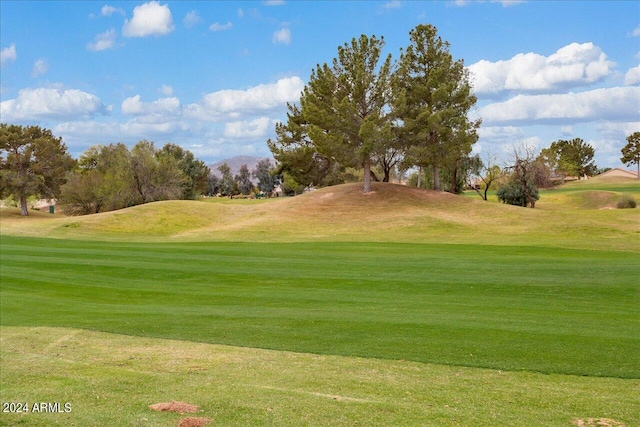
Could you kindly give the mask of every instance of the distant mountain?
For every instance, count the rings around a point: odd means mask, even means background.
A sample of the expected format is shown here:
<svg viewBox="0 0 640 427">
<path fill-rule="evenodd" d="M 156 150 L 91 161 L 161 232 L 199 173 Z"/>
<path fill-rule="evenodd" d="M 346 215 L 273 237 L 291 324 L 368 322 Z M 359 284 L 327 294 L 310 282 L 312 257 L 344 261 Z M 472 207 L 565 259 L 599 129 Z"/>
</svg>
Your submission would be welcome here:
<svg viewBox="0 0 640 427">
<path fill-rule="evenodd" d="M 230 167 L 232 175 L 234 176 L 238 174 L 240 169 L 242 165 L 246 165 L 251 173 L 254 170 L 258 162 L 265 159 L 269 159 L 273 165 L 274 163 L 273 158 L 265 157 L 243 156 L 236 156 L 231 158 L 218 161 L 209 165 L 209 167 L 212 173 L 220 178 L 221 175 L 217 168 L 225 163 Z"/>
</svg>

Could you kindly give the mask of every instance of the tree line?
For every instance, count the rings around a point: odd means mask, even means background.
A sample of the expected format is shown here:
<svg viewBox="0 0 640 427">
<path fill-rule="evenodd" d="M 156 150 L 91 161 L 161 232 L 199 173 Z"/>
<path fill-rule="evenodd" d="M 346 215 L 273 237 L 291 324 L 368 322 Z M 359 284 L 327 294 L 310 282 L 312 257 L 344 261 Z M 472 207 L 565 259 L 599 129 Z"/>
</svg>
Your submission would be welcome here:
<svg viewBox="0 0 640 427">
<path fill-rule="evenodd" d="M 58 202 L 63 206 L 65 213 L 76 215 L 104 212 L 156 201 L 175 199 L 196 199 L 208 189 L 209 168 L 205 163 L 195 158 L 191 152 L 169 142 L 158 150 L 153 142 L 142 140 L 129 149 L 122 143 L 93 146 L 82 154 L 71 171 L 66 175 L 66 183 L 60 187 Z"/>
<path fill-rule="evenodd" d="M 275 173 L 274 166 L 269 159 L 263 159 L 257 163 L 256 168 L 251 172 L 246 164 L 240 167 L 238 174 L 233 176 L 231 169 L 225 162 L 217 168 L 221 176 L 210 174 L 209 179 L 208 194 L 226 196 L 232 197 L 238 195 L 262 194 L 270 196 L 276 186 L 280 185 L 280 181 L 279 176 Z M 258 184 L 254 185 L 252 178 L 256 180 Z"/>
<path fill-rule="evenodd" d="M 70 156 L 61 138 L 54 136 L 50 130 L 34 126 L 24 126 L 2 123 L 0 127 L 0 197 L 13 196 L 20 205 L 22 215 L 28 215 L 27 198 L 31 196 L 57 200 L 67 214 L 77 215 L 104 212 L 160 200 L 177 199 L 195 199 L 207 191 L 209 182 L 209 167 L 188 151 L 170 142 L 159 149 L 152 143 L 143 139 L 130 149 L 122 143 L 92 146 L 76 160 Z"/>
</svg>

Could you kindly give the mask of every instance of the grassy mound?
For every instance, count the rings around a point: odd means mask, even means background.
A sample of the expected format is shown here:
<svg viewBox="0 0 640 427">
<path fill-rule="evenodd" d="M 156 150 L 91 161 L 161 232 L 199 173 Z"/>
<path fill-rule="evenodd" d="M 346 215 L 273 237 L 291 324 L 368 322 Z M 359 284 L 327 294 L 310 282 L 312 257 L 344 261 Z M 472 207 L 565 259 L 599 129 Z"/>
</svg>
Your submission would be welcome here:
<svg viewBox="0 0 640 427">
<path fill-rule="evenodd" d="M 41 236 L 61 238 L 133 241 L 243 241 L 247 242 L 328 241 L 354 241 L 436 243 L 440 242 L 500 245 L 539 245 L 575 248 L 597 247 L 640 251 L 637 237 L 640 232 L 640 210 L 612 211 L 590 209 L 608 206 L 611 190 L 564 189 L 545 192 L 536 209 L 527 209 L 442 193 L 383 183 L 374 183 L 372 194 L 362 194 L 360 184 L 348 184 L 326 188 L 296 197 L 261 200 L 206 199 L 201 201 L 172 201 L 152 203 L 119 211 L 81 217 L 48 216 L 43 214 L 21 219 L 12 209 L 0 209 L 2 234 Z"/>
</svg>

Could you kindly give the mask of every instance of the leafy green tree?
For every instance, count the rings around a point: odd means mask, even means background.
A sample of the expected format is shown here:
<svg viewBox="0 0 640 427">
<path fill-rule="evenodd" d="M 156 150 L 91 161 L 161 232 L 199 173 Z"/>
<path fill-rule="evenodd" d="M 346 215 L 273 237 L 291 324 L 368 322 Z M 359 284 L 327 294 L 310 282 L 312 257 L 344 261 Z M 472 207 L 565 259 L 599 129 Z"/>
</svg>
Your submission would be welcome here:
<svg viewBox="0 0 640 427">
<path fill-rule="evenodd" d="M 225 196 L 232 196 L 237 194 L 237 184 L 231 172 L 231 170 L 227 163 L 224 163 L 217 168 L 222 175 L 220 179 L 219 186 L 221 194 Z"/>
<path fill-rule="evenodd" d="M 499 179 L 503 172 L 497 164 L 497 160 L 496 155 L 488 154 L 484 160 L 478 154 L 469 158 L 469 171 L 470 173 L 467 182 L 467 186 L 471 188 L 477 192 L 483 200 L 487 201 L 487 195 L 492 185 Z M 484 185 L 478 185 L 480 181 Z"/>
<path fill-rule="evenodd" d="M 477 129 L 480 125 L 480 120 L 470 121 L 467 116 L 470 109 L 476 104 L 477 98 L 473 95 L 468 72 L 462 60 L 455 61 L 449 51 L 449 43 L 441 39 L 437 34 L 437 29 L 431 25 L 419 25 L 410 32 L 411 43 L 401 55 L 399 68 L 395 75 L 399 94 L 394 103 L 395 116 L 401 119 L 402 123 L 401 135 L 406 145 L 406 163 L 421 167 L 432 166 L 435 190 L 440 190 L 440 168 L 449 167 L 456 182 L 457 169 L 460 160 L 471 152 L 471 147 L 478 140 Z"/>
<path fill-rule="evenodd" d="M 172 156 L 158 156 L 153 142 L 144 140 L 137 143 L 131 150 L 131 160 L 134 182 L 134 187 L 142 204 L 161 200 L 180 199 L 183 191 L 187 178 L 180 168 L 177 160 Z"/>
<path fill-rule="evenodd" d="M 538 189 L 529 180 L 524 184 L 521 182 L 516 180 L 512 180 L 502 187 L 496 193 L 499 201 L 503 203 L 517 206 L 526 207 L 531 204 L 531 200 L 534 200 L 534 206 L 539 197 Z"/>
<path fill-rule="evenodd" d="M 197 159 L 190 151 L 186 150 L 179 146 L 174 144 L 168 143 L 156 154 L 160 159 L 164 156 L 171 156 L 177 163 L 179 168 L 183 173 L 186 178 L 181 199 L 194 199 L 207 192 L 209 185 L 208 179 L 210 171 L 207 165 L 202 161 Z"/>
<path fill-rule="evenodd" d="M 308 84 L 304 89 L 301 100 L 301 113 L 308 125 L 308 134 L 314 145 L 316 152 L 330 159 L 335 159 L 342 167 L 363 167 L 363 192 L 368 193 L 371 189 L 371 170 L 372 156 L 384 149 L 384 135 L 390 134 L 391 128 L 387 108 L 390 94 L 391 58 L 390 54 L 381 62 L 384 39 L 362 35 L 359 39 L 355 39 L 338 48 L 338 57 L 333 60 L 332 66 L 325 64 L 316 68 L 312 73 Z"/>
<path fill-rule="evenodd" d="M 75 162 L 68 153 L 66 147 L 61 138 L 54 136 L 51 131 L 37 126 L 28 126 L 10 125 L 3 123 L 0 127 L 0 192 L 2 196 L 12 195 L 19 201 L 21 209 L 21 215 L 28 216 L 27 197 L 34 195 L 51 199 L 59 196 L 60 186 L 65 182 L 67 172 L 74 166 Z"/>
<path fill-rule="evenodd" d="M 251 178 L 251 174 L 246 163 L 240 167 L 238 175 L 236 175 L 235 179 L 239 193 L 245 195 L 249 195 L 252 191 L 254 187 Z"/>
<path fill-rule="evenodd" d="M 207 195 L 212 196 L 213 196 L 217 195 L 220 191 L 220 180 L 217 176 L 212 173 L 210 173 L 208 177 L 208 186 Z"/>
<path fill-rule="evenodd" d="M 569 176 L 577 176 L 579 180 L 582 176 L 595 174 L 597 168 L 593 162 L 595 151 L 591 145 L 585 142 L 580 138 L 575 138 L 571 140 L 560 140 L 553 142 L 549 148 L 542 151 L 539 157 L 542 160 L 553 170 L 564 177 Z"/>
<path fill-rule="evenodd" d="M 634 133 L 626 137 L 627 143 L 621 150 L 622 155 L 621 160 L 624 165 L 630 166 L 636 164 L 638 169 L 637 176 L 640 180 L 640 132 L 634 132 Z"/>
<path fill-rule="evenodd" d="M 269 159 L 263 159 L 257 163 L 255 170 L 252 173 L 253 178 L 257 179 L 258 183 L 257 186 L 260 192 L 264 193 L 269 194 L 273 191 L 278 182 L 278 181 L 273 172 L 274 168 L 272 164 Z"/>
</svg>

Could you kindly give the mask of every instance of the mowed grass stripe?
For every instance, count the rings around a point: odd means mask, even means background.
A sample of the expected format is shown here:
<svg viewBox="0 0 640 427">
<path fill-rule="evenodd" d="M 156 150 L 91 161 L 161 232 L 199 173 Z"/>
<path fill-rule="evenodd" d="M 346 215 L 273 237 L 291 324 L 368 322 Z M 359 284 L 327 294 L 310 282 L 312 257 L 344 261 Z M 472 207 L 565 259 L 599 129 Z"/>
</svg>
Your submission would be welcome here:
<svg viewBox="0 0 640 427">
<path fill-rule="evenodd" d="M 640 256 L 634 253 L 606 251 L 578 251 L 530 247 L 356 243 L 167 243 L 151 244 L 90 242 L 1 236 L 1 324 L 17 326 L 61 326 L 100 330 L 125 334 L 314 353 L 411 360 L 443 364 L 571 374 L 639 378 L 640 328 Z"/>
</svg>

